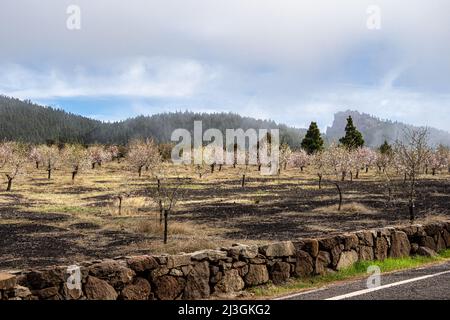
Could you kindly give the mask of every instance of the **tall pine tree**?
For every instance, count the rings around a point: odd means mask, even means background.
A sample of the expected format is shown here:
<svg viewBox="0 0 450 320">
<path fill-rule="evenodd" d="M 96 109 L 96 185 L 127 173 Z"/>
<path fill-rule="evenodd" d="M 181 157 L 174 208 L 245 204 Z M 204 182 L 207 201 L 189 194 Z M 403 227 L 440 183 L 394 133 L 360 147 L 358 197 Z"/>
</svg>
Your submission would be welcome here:
<svg viewBox="0 0 450 320">
<path fill-rule="evenodd" d="M 351 149 L 356 149 L 362 147 L 364 144 L 364 140 L 362 134 L 356 128 L 353 123 L 353 119 L 350 115 L 347 119 L 347 123 L 345 129 L 345 136 L 343 137 L 339 140 L 342 145 L 348 149 L 353 150 Z"/>
<path fill-rule="evenodd" d="M 301 143 L 301 147 L 309 154 L 312 154 L 323 149 L 323 143 L 324 143 L 319 129 L 316 122 L 311 122 L 311 123 L 307 132 L 304 138 Z"/>
</svg>

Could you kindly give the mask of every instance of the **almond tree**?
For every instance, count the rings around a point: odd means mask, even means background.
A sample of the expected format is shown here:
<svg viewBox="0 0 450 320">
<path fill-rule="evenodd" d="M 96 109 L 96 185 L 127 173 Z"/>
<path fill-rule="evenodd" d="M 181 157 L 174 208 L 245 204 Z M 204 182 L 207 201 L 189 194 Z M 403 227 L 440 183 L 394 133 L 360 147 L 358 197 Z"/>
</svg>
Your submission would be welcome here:
<svg viewBox="0 0 450 320">
<path fill-rule="evenodd" d="M 120 152 L 119 147 L 115 145 L 110 145 L 112 146 L 108 146 L 105 150 L 109 155 L 108 159 L 113 160 L 119 159 Z"/>
<path fill-rule="evenodd" d="M 23 173 L 26 163 L 28 159 L 27 154 L 26 147 L 22 144 L 14 142 L 5 142 L 0 148 L 0 166 L 4 171 L 5 175 L 7 179 L 7 186 L 6 191 L 11 191 L 12 185 L 13 180 L 19 175 Z"/>
<path fill-rule="evenodd" d="M 96 169 L 95 168 L 96 163 L 100 168 L 104 161 L 108 161 L 112 159 L 112 157 L 111 153 L 107 152 L 103 146 L 96 145 L 88 147 L 87 151 L 90 163 L 91 163 L 92 169 Z"/>
<path fill-rule="evenodd" d="M 323 160 L 325 164 L 324 171 L 327 175 L 330 183 L 332 183 L 336 188 L 338 192 L 339 198 L 338 211 L 340 211 L 342 206 L 343 199 L 340 181 L 344 181 L 345 177 L 347 173 L 351 167 L 350 154 L 348 150 L 340 146 L 332 145 L 323 153 Z"/>
<path fill-rule="evenodd" d="M 291 154 L 288 161 L 290 166 L 295 168 L 299 168 L 302 173 L 304 169 L 304 168 L 310 164 L 311 162 L 311 157 L 305 150 L 301 149 L 300 151 L 296 151 Z"/>
<path fill-rule="evenodd" d="M 34 162 L 36 166 L 36 169 L 39 169 L 39 164 L 43 161 L 41 152 L 40 154 L 39 146 L 32 146 L 28 156 L 30 160 Z"/>
<path fill-rule="evenodd" d="M 326 173 L 327 163 L 327 159 L 324 153 L 324 151 L 320 151 L 315 153 L 310 156 L 311 160 L 312 161 L 310 161 L 318 177 L 318 186 L 320 190 L 323 177 Z"/>
<path fill-rule="evenodd" d="M 138 173 L 139 177 L 141 177 L 143 167 L 151 169 L 160 162 L 161 157 L 157 146 L 152 139 L 147 139 L 145 140 L 134 140 L 129 143 L 128 148 L 127 157 L 127 161 L 130 167 L 134 168 Z"/>
<path fill-rule="evenodd" d="M 77 144 L 70 145 L 66 145 L 63 149 L 61 154 L 63 162 L 70 168 L 72 176 L 72 183 L 74 183 L 76 175 L 81 171 L 89 167 L 89 158 L 87 150 L 81 145 Z"/>
<path fill-rule="evenodd" d="M 403 141 L 397 141 L 395 145 L 395 152 L 397 155 L 399 163 L 405 168 L 405 173 L 408 178 L 407 184 L 405 185 L 408 198 L 408 203 L 410 218 L 411 222 L 415 220 L 415 210 L 416 186 L 419 179 L 419 174 L 420 170 L 424 165 L 430 154 L 430 150 L 427 144 L 427 140 L 428 132 L 426 128 L 423 128 L 415 130 L 405 130 Z"/>
<path fill-rule="evenodd" d="M 42 145 L 41 147 L 40 145 L 38 150 L 42 158 L 42 162 L 45 166 L 48 174 L 48 181 L 49 179 L 50 181 L 52 172 L 57 166 L 60 163 L 61 159 L 60 151 L 57 146 L 53 145 L 52 146 Z"/>
<path fill-rule="evenodd" d="M 293 153 L 288 144 L 283 143 L 285 144 L 281 144 L 280 149 L 279 155 L 280 163 L 280 168 L 282 167 L 285 171 Z"/>
<path fill-rule="evenodd" d="M 437 173 L 435 172 L 446 168 L 448 168 L 448 151 L 444 146 L 440 145 L 437 149 L 431 152 L 430 153 L 428 160 L 429 167 L 432 169 L 432 174 L 433 176 Z"/>
</svg>

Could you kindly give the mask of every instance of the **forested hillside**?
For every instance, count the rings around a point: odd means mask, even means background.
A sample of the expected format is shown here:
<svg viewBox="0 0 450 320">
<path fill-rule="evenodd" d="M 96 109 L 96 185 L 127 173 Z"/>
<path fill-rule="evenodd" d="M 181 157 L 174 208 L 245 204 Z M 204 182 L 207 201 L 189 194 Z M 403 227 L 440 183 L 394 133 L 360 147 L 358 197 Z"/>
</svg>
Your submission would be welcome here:
<svg viewBox="0 0 450 320">
<path fill-rule="evenodd" d="M 43 143 L 49 140 L 64 142 L 78 142 L 86 144 L 98 143 L 111 144 L 125 144 L 132 138 L 152 137 L 159 142 L 169 142 L 172 131 L 178 128 L 183 128 L 193 131 L 194 120 L 203 120 L 203 130 L 210 128 L 217 128 L 223 132 L 227 129 L 241 128 L 245 130 L 252 128 L 280 129 L 280 139 L 294 148 L 299 148 L 305 130 L 277 124 L 273 121 L 259 120 L 230 113 L 216 113 L 212 114 L 187 112 L 165 113 L 148 116 L 140 116 L 122 121 L 110 123 L 98 121 L 66 112 L 62 110 L 37 105 L 26 101 L 0 96 L 0 139 L 15 140 L 36 143 Z"/>
</svg>

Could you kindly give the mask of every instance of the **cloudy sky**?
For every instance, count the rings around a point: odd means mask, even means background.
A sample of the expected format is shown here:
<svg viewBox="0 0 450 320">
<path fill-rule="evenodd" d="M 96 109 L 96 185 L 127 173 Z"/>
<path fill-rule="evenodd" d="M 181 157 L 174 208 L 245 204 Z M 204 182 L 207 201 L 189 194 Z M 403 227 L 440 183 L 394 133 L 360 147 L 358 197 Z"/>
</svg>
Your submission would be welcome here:
<svg viewBox="0 0 450 320">
<path fill-rule="evenodd" d="M 450 1 L 446 0 L 369 0 L 158 0 L 38 0 L 2 0 L 0 6 L 0 93 L 49 105 L 102 120 L 118 120 L 141 114 L 151 114 L 165 111 L 188 110 L 212 112 L 229 111 L 258 118 L 268 118 L 302 128 L 312 120 L 318 121 L 322 129 L 331 124 L 334 111 L 354 109 L 381 117 L 419 125 L 428 125 L 450 131 Z M 81 10 L 79 30 L 68 30 L 67 25 L 67 7 L 77 5 Z M 373 5 L 380 9 L 380 29 L 368 28 L 367 23 L 378 20 Z"/>
</svg>

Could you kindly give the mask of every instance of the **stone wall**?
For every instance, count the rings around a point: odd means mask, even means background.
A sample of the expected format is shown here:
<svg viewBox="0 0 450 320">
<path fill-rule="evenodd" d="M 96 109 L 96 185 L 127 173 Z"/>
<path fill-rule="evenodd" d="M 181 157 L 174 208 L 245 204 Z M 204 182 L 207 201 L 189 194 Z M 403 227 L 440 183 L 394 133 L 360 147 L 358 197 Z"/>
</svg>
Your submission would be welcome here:
<svg viewBox="0 0 450 320">
<path fill-rule="evenodd" d="M 270 281 L 277 284 L 281 283 L 292 277 L 304 277 L 338 271 L 348 267 L 359 260 L 382 260 L 388 257 L 402 257 L 416 254 L 423 255 L 434 255 L 438 251 L 450 247 L 450 222 L 441 222 L 427 225 L 413 225 L 405 227 L 376 229 L 343 234 L 315 239 L 305 239 L 293 242 L 289 241 L 274 243 L 262 246 L 240 244 L 215 250 L 205 250 L 187 254 L 123 257 L 115 259 L 80 263 L 76 269 L 79 274 L 80 285 L 76 287 L 76 281 L 67 281 L 71 277 L 67 267 L 50 267 L 42 269 L 18 272 L 14 274 L 0 273 L 0 299 L 6 300 L 37 299 L 53 300 L 64 299 L 146 300 L 161 299 L 165 300 L 178 299 L 204 299 L 214 296 L 228 295 L 239 292 L 246 288 L 264 284 Z"/>
</svg>

